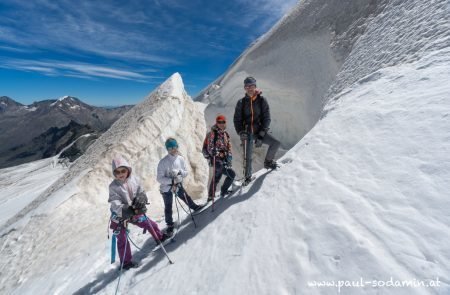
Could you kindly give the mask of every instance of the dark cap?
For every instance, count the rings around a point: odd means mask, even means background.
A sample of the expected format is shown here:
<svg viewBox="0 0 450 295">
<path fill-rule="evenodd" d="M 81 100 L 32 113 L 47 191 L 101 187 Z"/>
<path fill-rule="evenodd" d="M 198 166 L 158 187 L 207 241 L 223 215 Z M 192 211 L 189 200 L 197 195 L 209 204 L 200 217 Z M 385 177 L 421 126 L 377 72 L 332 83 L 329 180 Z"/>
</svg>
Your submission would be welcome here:
<svg viewBox="0 0 450 295">
<path fill-rule="evenodd" d="M 256 79 L 252 77 L 248 77 L 246 78 L 245 78 L 244 82 L 244 86 L 251 85 L 255 85 L 256 87 Z"/>
</svg>

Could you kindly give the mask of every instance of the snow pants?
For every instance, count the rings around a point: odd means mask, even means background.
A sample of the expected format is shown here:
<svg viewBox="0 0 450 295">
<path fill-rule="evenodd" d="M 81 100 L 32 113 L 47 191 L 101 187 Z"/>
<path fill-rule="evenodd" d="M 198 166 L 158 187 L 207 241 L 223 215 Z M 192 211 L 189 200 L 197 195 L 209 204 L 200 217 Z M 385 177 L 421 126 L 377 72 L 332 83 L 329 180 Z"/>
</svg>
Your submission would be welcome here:
<svg viewBox="0 0 450 295">
<path fill-rule="evenodd" d="M 173 200 L 173 194 L 171 190 L 167 192 L 162 193 L 165 208 L 164 213 L 165 211 L 165 219 L 167 226 L 173 226 L 174 224 L 172 216 L 172 212 L 173 202 L 177 200 Z M 194 203 L 191 197 L 187 194 L 182 185 L 179 185 L 176 194 L 176 196 L 189 206 L 189 208 L 193 209 L 197 208 L 198 205 Z"/>
<path fill-rule="evenodd" d="M 255 135 L 250 134 L 246 142 L 246 150 L 244 151 L 246 159 L 245 164 L 245 178 L 252 177 L 252 157 Z M 262 138 L 262 143 L 269 145 L 268 150 L 266 154 L 265 161 L 270 161 L 274 159 L 275 155 L 279 148 L 281 144 L 278 140 L 268 133 Z"/>
<path fill-rule="evenodd" d="M 122 224 L 111 222 L 110 227 L 113 231 L 118 230 L 120 232 L 116 235 L 117 241 L 117 247 L 121 263 L 127 264 L 131 262 L 132 258 L 130 243 L 127 239 L 127 235 L 126 230 Z M 146 229 L 152 235 L 152 228 L 157 237 L 152 236 L 155 239 L 162 239 L 162 234 L 156 222 L 151 220 L 144 215 L 137 215 L 132 218 L 137 221 L 131 223 L 141 228 Z"/>
<path fill-rule="evenodd" d="M 215 193 L 218 184 L 223 174 L 227 177 L 226 178 L 221 188 L 221 193 L 226 193 L 232 184 L 236 174 L 235 173 L 233 169 L 225 166 L 223 161 L 217 158 L 216 157 L 215 163 L 213 167 L 215 166 L 215 171 L 213 171 L 214 174 L 209 187 L 208 197 L 212 197 Z"/>
</svg>

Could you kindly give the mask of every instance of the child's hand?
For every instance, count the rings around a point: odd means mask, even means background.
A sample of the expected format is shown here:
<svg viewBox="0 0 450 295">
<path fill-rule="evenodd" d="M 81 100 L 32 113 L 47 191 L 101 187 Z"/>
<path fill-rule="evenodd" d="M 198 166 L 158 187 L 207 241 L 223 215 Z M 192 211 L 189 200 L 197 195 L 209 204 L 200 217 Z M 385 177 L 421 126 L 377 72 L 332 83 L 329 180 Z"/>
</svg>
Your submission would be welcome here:
<svg viewBox="0 0 450 295">
<path fill-rule="evenodd" d="M 139 209 L 145 207 L 147 205 L 148 201 L 148 199 L 145 193 L 141 193 L 135 197 L 133 201 L 133 206 L 135 209 Z"/>
<path fill-rule="evenodd" d="M 134 214 L 135 216 L 135 212 L 134 209 L 130 206 L 128 207 L 123 207 L 122 210 L 122 219 L 130 219 Z"/>
<path fill-rule="evenodd" d="M 180 175 L 181 175 L 181 171 L 176 169 L 173 169 L 169 174 L 171 178 L 174 178 Z"/>
</svg>

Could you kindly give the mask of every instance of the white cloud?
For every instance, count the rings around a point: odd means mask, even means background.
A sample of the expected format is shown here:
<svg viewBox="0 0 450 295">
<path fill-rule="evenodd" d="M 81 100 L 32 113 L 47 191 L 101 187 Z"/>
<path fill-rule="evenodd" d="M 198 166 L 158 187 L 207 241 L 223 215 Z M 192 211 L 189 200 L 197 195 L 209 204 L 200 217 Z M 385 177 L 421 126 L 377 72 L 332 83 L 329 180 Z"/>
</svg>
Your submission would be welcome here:
<svg viewBox="0 0 450 295">
<path fill-rule="evenodd" d="M 18 59 L 8 61 L 1 65 L 0 67 L 5 68 L 27 71 L 34 71 L 53 76 L 66 76 L 84 78 L 90 78 L 94 77 L 109 78 L 125 80 L 131 80 L 143 82 L 153 79 L 159 79 L 163 77 L 146 75 L 134 71 L 119 69 L 98 65 L 79 63 L 72 63 L 57 61 L 44 61 L 22 60 L 16 60 Z M 153 71 L 152 69 L 147 69 L 146 72 Z"/>
</svg>

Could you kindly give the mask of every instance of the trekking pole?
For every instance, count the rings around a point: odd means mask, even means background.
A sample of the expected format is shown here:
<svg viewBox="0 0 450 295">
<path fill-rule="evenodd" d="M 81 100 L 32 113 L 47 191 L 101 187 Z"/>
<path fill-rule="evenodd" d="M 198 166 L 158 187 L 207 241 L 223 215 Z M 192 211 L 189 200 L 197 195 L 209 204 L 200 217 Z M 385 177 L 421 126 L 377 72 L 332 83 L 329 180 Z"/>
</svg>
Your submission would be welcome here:
<svg viewBox="0 0 450 295">
<path fill-rule="evenodd" d="M 115 292 L 115 295 L 117 295 L 118 290 L 121 278 L 121 276 L 125 259 L 127 246 L 128 244 L 128 233 L 127 228 L 128 224 L 125 220 L 123 230 L 125 230 L 126 239 L 125 244 L 125 245 L 121 262 L 120 271 L 118 280 Z"/>
<path fill-rule="evenodd" d="M 246 152 L 247 148 L 247 140 L 249 139 L 244 139 L 242 144 L 243 146 L 243 167 L 244 183 L 246 179 L 246 172 L 247 156 Z"/>
<path fill-rule="evenodd" d="M 173 197 L 174 199 L 175 204 L 177 200 L 177 193 L 176 188 L 179 184 L 176 185 L 175 182 L 175 177 L 173 177 L 172 180 L 172 188 L 171 188 Z M 194 224 L 195 229 L 197 226 L 196 224 L 190 208 L 189 203 L 187 199 L 186 193 L 184 189 L 185 188 L 182 188 L 184 192 L 184 198 L 187 205 L 189 209 L 189 215 L 190 215 L 192 220 Z"/>
<path fill-rule="evenodd" d="M 111 221 L 111 218 L 110 218 L 107 224 L 107 238 L 109 239 L 110 236 L 109 233 Z"/>
<path fill-rule="evenodd" d="M 143 215 L 147 218 L 146 219 L 147 222 L 150 226 L 150 233 L 152 236 L 157 242 L 161 247 L 162 248 L 165 255 L 169 261 L 170 264 L 174 264 L 174 263 L 170 258 L 168 255 L 166 250 L 163 244 L 159 238 L 158 237 L 153 227 L 153 226 L 150 221 L 146 214 Z"/>
<path fill-rule="evenodd" d="M 178 209 L 178 204 L 182 207 L 183 211 L 187 214 L 187 212 L 181 204 L 181 201 L 177 198 L 175 198 L 174 201 L 176 206 L 177 212 L 177 233 L 181 225 L 180 216 L 179 207 Z"/>
<path fill-rule="evenodd" d="M 216 172 L 216 156 L 214 153 L 213 160 L 213 170 L 212 187 L 212 212 L 214 212 L 214 203 L 216 187 L 215 188 L 216 182 L 215 184 Z"/>
<path fill-rule="evenodd" d="M 190 208 L 186 193 L 186 192 L 182 186 L 181 184 L 181 188 L 183 191 L 184 198 L 189 210 L 189 215 L 190 215 L 192 220 L 194 224 L 195 229 L 197 226 L 194 218 L 192 212 L 191 208 Z"/>
</svg>

